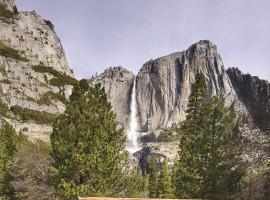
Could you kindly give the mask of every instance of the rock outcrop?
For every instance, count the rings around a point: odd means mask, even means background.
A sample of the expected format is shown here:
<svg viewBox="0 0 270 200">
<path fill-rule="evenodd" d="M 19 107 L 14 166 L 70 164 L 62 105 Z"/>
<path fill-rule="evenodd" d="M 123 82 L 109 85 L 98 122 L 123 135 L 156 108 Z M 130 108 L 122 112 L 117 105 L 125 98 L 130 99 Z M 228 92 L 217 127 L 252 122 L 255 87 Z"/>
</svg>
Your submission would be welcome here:
<svg viewBox="0 0 270 200">
<path fill-rule="evenodd" d="M 243 74 L 239 69 L 235 68 L 229 68 L 226 73 L 229 75 L 230 79 L 239 99 L 246 107 L 248 111 L 251 115 L 256 125 L 261 129 L 266 130 L 270 130 L 270 84 L 267 80 L 262 80 L 255 76 L 251 76 L 250 74 Z"/>
<path fill-rule="evenodd" d="M 130 105 L 131 97 L 131 93 L 133 85 L 134 77 L 135 77 L 133 73 L 119 66 L 120 67 L 115 67 L 107 69 L 105 72 L 98 76 L 91 79 L 89 83 L 95 84 L 100 83 L 105 89 L 106 94 L 107 92 L 108 99 L 112 105 L 114 112 L 117 113 L 117 120 L 123 127 L 128 128 L 129 121 Z"/>
<path fill-rule="evenodd" d="M 190 46 L 186 51 L 174 53 L 154 60 L 151 60 L 144 64 L 136 77 L 136 90 L 139 127 L 138 131 L 142 132 L 141 137 L 141 141 L 145 147 L 141 151 L 134 154 L 143 169 L 147 169 L 150 157 L 154 157 L 159 160 L 166 157 L 171 163 L 177 152 L 178 146 L 173 142 L 159 143 L 157 140 L 160 130 L 170 126 L 175 122 L 177 123 L 185 119 L 187 106 L 191 88 L 196 72 L 199 71 L 203 73 L 207 80 L 209 96 L 217 96 L 221 98 L 229 108 L 234 110 L 241 122 L 239 129 L 239 135 L 244 145 L 244 152 L 243 156 L 250 164 L 253 168 L 257 168 L 259 165 L 267 163 L 269 159 L 266 153 L 267 149 L 265 145 L 268 141 L 267 132 L 261 130 L 263 126 L 258 126 L 258 122 L 269 128 L 269 83 L 248 75 L 243 75 L 238 69 L 229 69 L 226 71 L 220 56 L 215 45 L 209 41 L 204 40 Z M 92 80 L 93 84 L 99 82 L 104 86 L 107 93 L 120 122 L 126 129 L 129 115 L 129 108 L 133 78 L 133 74 L 121 68 L 112 68 Z M 263 158 L 263 162 L 258 162 L 258 157 Z M 120 76 L 122 70 L 124 75 Z"/>
<path fill-rule="evenodd" d="M 65 97 L 69 97 L 72 89 L 72 85 L 76 81 L 68 65 L 63 48 L 59 39 L 53 29 L 52 23 L 42 18 L 34 12 L 18 12 L 15 6 L 15 0 L 0 0 L 1 9 L 0 18 L 0 81 L 1 119 L 13 125 L 17 131 L 22 131 L 34 138 L 48 139 L 49 134 L 52 130 L 51 123 L 56 115 L 63 113 L 65 109 L 64 101 L 66 101 Z"/>
<path fill-rule="evenodd" d="M 201 41 L 189 47 L 187 51 L 174 53 L 167 56 L 162 57 L 155 60 L 151 60 L 144 64 L 137 76 L 137 91 L 138 115 L 140 122 L 141 131 L 151 131 L 171 126 L 174 122 L 178 122 L 185 119 L 186 111 L 191 84 L 194 82 L 194 78 L 197 71 L 201 71 L 206 77 L 208 84 L 210 96 L 216 95 L 224 99 L 229 107 L 236 98 L 234 90 L 224 68 L 224 66 L 220 56 L 217 51 L 217 47 L 212 43 L 208 41 Z"/>
</svg>

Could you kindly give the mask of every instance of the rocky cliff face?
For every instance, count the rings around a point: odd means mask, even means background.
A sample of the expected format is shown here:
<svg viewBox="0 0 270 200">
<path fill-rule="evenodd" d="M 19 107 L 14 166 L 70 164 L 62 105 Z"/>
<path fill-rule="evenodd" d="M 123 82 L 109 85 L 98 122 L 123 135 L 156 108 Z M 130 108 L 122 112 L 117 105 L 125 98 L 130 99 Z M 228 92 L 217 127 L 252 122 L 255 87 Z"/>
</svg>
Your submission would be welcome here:
<svg viewBox="0 0 270 200">
<path fill-rule="evenodd" d="M 191 88 L 196 72 L 199 71 L 205 75 L 207 81 L 209 96 L 217 96 L 223 99 L 228 107 L 234 110 L 241 122 L 239 129 L 240 138 L 244 144 L 244 152 L 243 156 L 254 168 L 270 159 L 266 155 L 267 147 L 267 132 L 260 130 L 254 121 L 263 124 L 269 124 L 269 83 L 258 79 L 249 75 L 243 75 L 238 69 L 230 69 L 226 71 L 221 58 L 215 45 L 209 41 L 201 41 L 189 47 L 186 51 L 174 53 L 154 60 L 151 60 L 144 64 L 136 77 L 136 86 L 137 104 L 139 124 L 139 131 L 148 133 L 143 133 L 142 138 L 144 142 L 144 148 L 135 154 L 142 168 L 147 168 L 148 162 L 151 156 L 161 160 L 165 157 L 172 163 L 177 151 L 177 142 L 158 143 L 156 137 L 162 128 L 169 127 L 175 122 L 179 122 L 185 119 L 187 106 Z M 120 122 L 127 128 L 129 114 L 129 108 L 133 78 L 133 74 L 121 68 L 112 68 L 92 80 L 93 83 L 99 82 L 104 86 Z M 264 162 L 258 162 L 258 157 L 263 158 Z"/>
<path fill-rule="evenodd" d="M 258 77 L 252 76 L 248 74 L 243 74 L 239 69 L 235 68 L 229 68 L 227 71 L 238 97 L 244 104 L 251 115 L 254 121 L 258 127 L 264 130 L 270 130 L 270 83 L 264 80 L 260 80 Z"/>
<path fill-rule="evenodd" d="M 90 80 L 90 83 L 95 84 L 99 83 L 104 87 L 106 92 L 108 96 L 108 100 L 111 102 L 114 112 L 117 113 L 117 120 L 123 127 L 128 128 L 129 118 L 130 109 L 131 93 L 135 76 L 134 75 L 133 73 L 127 70 L 122 67 L 113 67 L 115 68 L 110 68 L 100 75 Z"/>
<path fill-rule="evenodd" d="M 70 96 L 72 85 L 76 81 L 68 65 L 63 48 L 59 39 L 53 29 L 52 23 L 43 19 L 34 12 L 17 12 L 14 0 L 0 0 L 1 11 L 0 14 L 0 81 L 1 119 L 14 125 L 18 132 L 20 130 L 33 137 L 44 138 L 48 138 L 48 134 L 52 131 L 51 123 L 57 114 L 64 113 L 65 107 L 64 102 L 66 97 Z"/>
<path fill-rule="evenodd" d="M 174 53 L 167 56 L 162 57 L 155 60 L 151 60 L 143 65 L 137 76 L 137 93 L 138 109 L 139 111 L 138 116 L 140 120 L 141 131 L 150 131 L 171 126 L 172 123 L 182 121 L 185 117 L 189 94 L 191 85 L 194 81 L 195 73 L 200 70 L 205 76 L 208 82 L 209 94 L 211 96 L 215 95 L 223 98 L 229 107 L 236 98 L 236 95 L 229 78 L 226 73 L 223 63 L 220 56 L 217 51 L 217 47 L 212 43 L 208 41 L 201 41 L 189 47 L 186 51 Z"/>
</svg>

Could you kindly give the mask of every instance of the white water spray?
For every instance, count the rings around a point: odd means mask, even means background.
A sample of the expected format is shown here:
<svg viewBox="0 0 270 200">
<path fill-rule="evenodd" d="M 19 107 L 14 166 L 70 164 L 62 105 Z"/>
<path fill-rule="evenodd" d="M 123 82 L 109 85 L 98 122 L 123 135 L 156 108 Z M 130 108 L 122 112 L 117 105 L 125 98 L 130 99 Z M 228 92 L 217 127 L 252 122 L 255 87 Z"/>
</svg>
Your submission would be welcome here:
<svg viewBox="0 0 270 200">
<path fill-rule="evenodd" d="M 136 78 L 134 78 L 133 88 L 132 91 L 130 108 L 131 112 L 130 115 L 129 128 L 127 134 L 127 145 L 126 149 L 130 152 L 133 153 L 141 149 L 138 141 L 139 136 L 137 130 L 138 125 L 137 116 L 137 111 L 136 92 Z"/>
</svg>

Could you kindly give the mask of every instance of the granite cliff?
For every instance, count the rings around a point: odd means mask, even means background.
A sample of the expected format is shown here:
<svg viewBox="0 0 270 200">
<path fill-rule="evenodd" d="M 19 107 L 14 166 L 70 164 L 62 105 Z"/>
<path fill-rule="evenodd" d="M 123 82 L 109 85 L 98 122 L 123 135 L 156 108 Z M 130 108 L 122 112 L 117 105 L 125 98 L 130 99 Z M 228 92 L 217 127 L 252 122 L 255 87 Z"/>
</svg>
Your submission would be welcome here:
<svg viewBox="0 0 270 200">
<path fill-rule="evenodd" d="M 13 125 L 17 131 L 22 131 L 33 138 L 47 139 L 52 130 L 51 124 L 54 118 L 59 114 L 63 113 L 65 109 L 64 103 L 70 94 L 72 89 L 72 85 L 76 81 L 68 65 L 62 45 L 54 30 L 53 24 L 49 21 L 42 19 L 35 11 L 29 12 L 18 12 L 14 0 L 0 0 L 0 85 L 1 123 L 5 121 Z"/>
<path fill-rule="evenodd" d="M 223 99 L 229 108 L 235 110 L 238 117 L 243 123 L 239 129 L 241 136 L 246 143 L 246 158 L 252 160 L 264 153 L 270 125 L 270 87 L 268 82 L 249 75 L 245 75 L 235 68 L 226 69 L 215 45 L 206 39 L 192 45 L 186 50 L 151 60 L 145 63 L 136 75 L 122 67 L 114 67 L 108 69 L 103 73 L 90 79 L 90 84 L 100 83 L 105 89 L 114 111 L 116 112 L 119 125 L 127 129 L 129 122 L 131 94 L 134 82 L 136 78 L 136 95 L 139 126 L 138 130 L 141 134 L 141 138 L 146 148 L 136 154 L 137 158 L 144 163 L 151 154 L 157 155 L 161 158 L 166 157 L 172 161 L 177 151 L 177 141 L 162 143 L 157 138 L 162 130 L 185 119 L 188 100 L 191 85 L 194 81 L 194 77 L 197 71 L 201 71 L 207 80 L 209 96 L 217 96 Z M 68 99 L 74 85 L 77 81 L 74 77 L 66 59 L 64 50 L 51 22 L 43 19 L 34 12 L 18 12 L 14 0 L 0 0 L 0 123 L 7 122 L 13 125 L 17 131 L 22 131 L 31 137 L 47 140 L 52 130 L 52 123 L 56 116 L 65 111 L 65 103 Z"/>
<path fill-rule="evenodd" d="M 92 82 L 99 82 L 104 86 L 115 111 L 119 115 L 118 120 L 127 128 L 127 121 L 130 112 L 129 108 L 133 77 L 136 78 L 136 90 L 139 127 L 138 131 L 141 132 L 141 139 L 144 143 L 144 149 L 134 154 L 140 162 L 142 166 L 147 166 L 150 157 L 154 156 L 160 159 L 167 157 L 172 162 L 177 152 L 177 142 L 175 141 L 164 143 L 158 141 L 158 136 L 163 129 L 172 126 L 173 124 L 184 120 L 186 116 L 186 111 L 191 85 L 194 81 L 194 77 L 197 71 L 203 72 L 207 81 L 209 96 L 217 96 L 224 100 L 227 107 L 234 110 L 241 124 L 238 130 L 244 144 L 244 158 L 256 167 L 258 157 L 263 158 L 267 163 L 269 159 L 266 155 L 267 148 L 265 145 L 268 140 L 267 130 L 269 130 L 270 125 L 269 104 L 270 99 L 269 92 L 269 83 L 258 78 L 243 74 L 237 69 L 226 69 L 215 45 L 211 41 L 204 40 L 190 46 L 186 51 L 178 52 L 146 62 L 142 67 L 136 77 L 123 68 L 117 67 L 106 70 L 103 74 L 92 79 Z M 119 74 L 131 74 L 128 76 L 119 76 Z M 117 76 L 110 76 L 113 74 Z"/>
</svg>

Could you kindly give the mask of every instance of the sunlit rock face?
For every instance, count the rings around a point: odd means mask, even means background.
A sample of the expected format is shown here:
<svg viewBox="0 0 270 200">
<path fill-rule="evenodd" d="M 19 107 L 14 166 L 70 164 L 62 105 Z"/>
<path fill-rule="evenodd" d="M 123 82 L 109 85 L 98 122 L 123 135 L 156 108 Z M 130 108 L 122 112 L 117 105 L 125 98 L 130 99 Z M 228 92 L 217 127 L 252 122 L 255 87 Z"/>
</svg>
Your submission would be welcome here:
<svg viewBox="0 0 270 200">
<path fill-rule="evenodd" d="M 206 79 L 208 87 L 208 92 L 209 96 L 217 96 L 224 100 L 227 107 L 235 111 L 237 117 L 242 123 L 239 129 L 239 133 L 245 144 L 243 156 L 250 164 L 254 168 L 258 167 L 256 161 L 258 156 L 262 156 L 266 162 L 268 159 L 264 145 L 267 140 L 265 132 L 259 129 L 254 121 L 253 113 L 267 113 L 269 109 L 269 84 L 256 78 L 249 78 L 234 70 L 230 70 L 226 71 L 221 58 L 215 45 L 209 41 L 204 40 L 190 46 L 186 51 L 178 52 L 146 62 L 142 67 L 136 77 L 136 90 L 137 130 L 141 136 L 140 140 L 143 144 L 143 149 L 134 154 L 142 168 L 147 168 L 147 163 L 152 156 L 158 159 L 168 158 L 171 164 L 177 153 L 178 145 L 176 140 L 168 143 L 159 143 L 156 139 L 163 128 L 170 127 L 174 122 L 177 123 L 185 120 L 188 100 L 191 90 L 191 86 L 194 81 L 195 75 L 198 71 L 202 72 Z M 107 69 L 103 74 L 92 79 L 92 83 L 101 83 L 105 90 L 121 125 L 128 130 L 131 113 L 130 107 L 134 77 L 132 73 L 120 67 Z M 268 115 L 264 115 L 264 121 L 270 120 Z"/>
<path fill-rule="evenodd" d="M 98 76 L 92 78 L 90 81 L 91 84 L 95 84 L 100 83 L 102 87 L 104 87 L 105 91 L 107 95 L 108 99 L 112 105 L 113 110 L 117 115 L 116 117 L 119 124 L 123 127 L 127 129 L 128 129 L 130 120 L 129 118 L 130 114 L 130 107 L 132 90 L 134 79 L 134 74 L 126 69 L 122 67 L 118 66 L 119 67 L 113 67 L 108 69 L 104 72 Z"/>
<path fill-rule="evenodd" d="M 57 78 L 51 73 L 34 71 L 32 66 L 41 65 L 45 67 L 49 66 L 54 71 L 70 77 L 74 77 L 68 65 L 64 50 L 60 41 L 53 28 L 52 23 L 44 19 L 34 12 L 18 12 L 15 6 L 15 0 L 0 0 L 0 5 L 14 13 L 11 17 L 4 16 L 0 17 L 0 40 L 2 47 L 10 48 L 23 59 L 5 55 L 0 53 L 0 66 L 1 70 L 0 77 L 0 97 L 1 103 L 9 109 L 15 105 L 23 109 L 30 109 L 31 111 L 44 112 L 55 115 L 59 115 L 65 111 L 65 107 L 64 102 L 56 98 L 52 99 L 47 95 L 62 95 L 68 98 L 72 90 L 72 86 L 68 84 L 60 87 L 51 84 L 51 80 Z M 9 114 L 5 116 L 1 113 L 1 121 L 11 123 L 17 131 L 22 131 L 27 135 L 33 138 L 49 140 L 49 135 L 52 131 L 52 124 L 38 123 L 34 120 L 24 120 L 19 116 L 13 113 L 9 110 Z M 46 98 L 47 101 L 42 101 Z"/>
<path fill-rule="evenodd" d="M 171 126 L 174 122 L 178 122 L 185 119 L 188 100 L 190 93 L 191 84 L 194 82 L 194 78 L 197 71 L 202 72 L 206 77 L 208 85 L 209 96 L 215 95 L 223 98 L 229 107 L 236 98 L 237 98 L 229 78 L 228 77 L 225 70 L 220 56 L 217 51 L 217 47 L 212 43 L 208 41 L 201 41 L 189 47 L 186 51 L 174 53 L 154 60 L 149 61 L 143 65 L 137 76 L 137 95 L 139 122 L 141 131 L 151 131 Z"/>
</svg>

